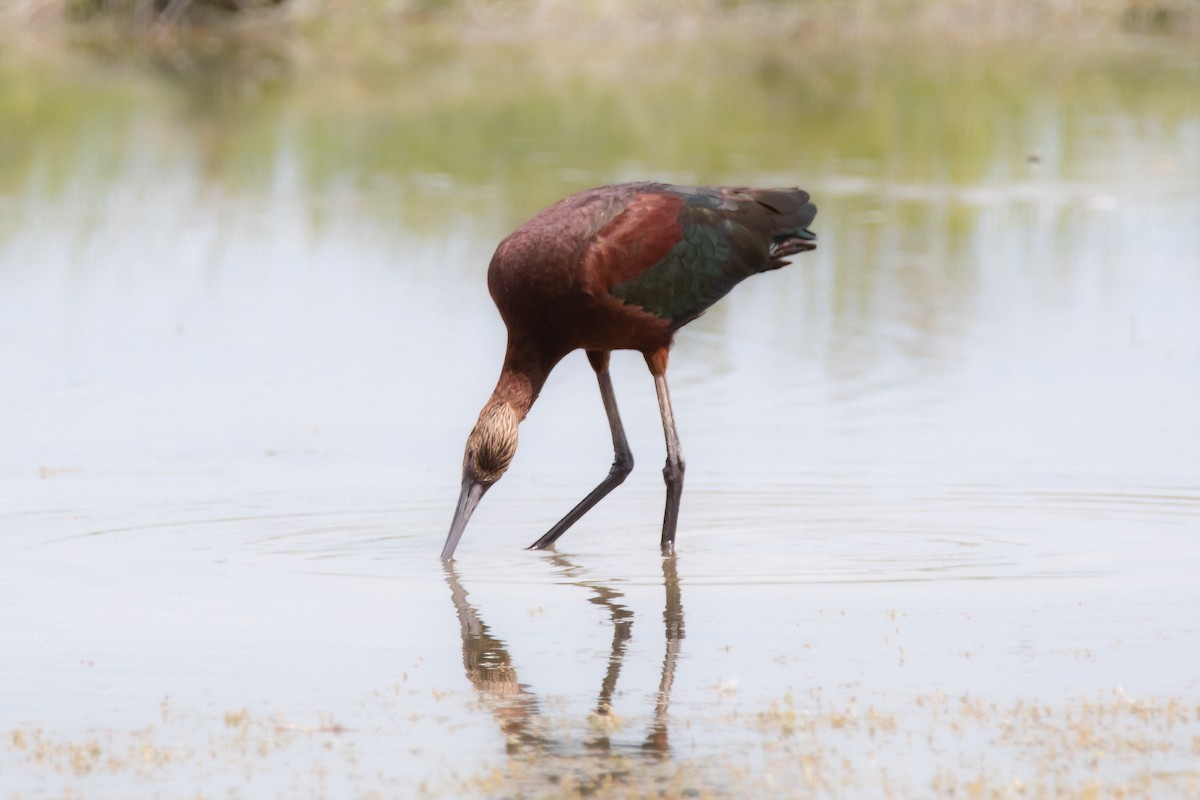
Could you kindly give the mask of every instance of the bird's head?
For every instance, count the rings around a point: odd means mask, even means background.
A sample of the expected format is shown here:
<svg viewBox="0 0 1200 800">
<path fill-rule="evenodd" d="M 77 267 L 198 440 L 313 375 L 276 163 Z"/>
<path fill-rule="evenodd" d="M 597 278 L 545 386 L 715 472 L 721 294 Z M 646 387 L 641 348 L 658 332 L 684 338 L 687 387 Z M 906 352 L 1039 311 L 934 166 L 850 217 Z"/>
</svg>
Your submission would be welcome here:
<svg viewBox="0 0 1200 800">
<path fill-rule="evenodd" d="M 443 561 L 451 558 L 473 511 L 485 492 L 500 479 L 511 463 L 516 451 L 520 418 L 516 409 L 510 403 L 498 402 L 485 406 L 474 428 L 468 437 L 464 453 L 461 492 L 450 530 L 441 555 Z"/>
<path fill-rule="evenodd" d="M 489 486 L 500 479 L 511 463 L 517 448 L 519 419 L 516 409 L 507 402 L 487 405 L 481 413 L 478 421 L 468 437 L 464 454 L 463 469 L 464 475 Z"/>
</svg>

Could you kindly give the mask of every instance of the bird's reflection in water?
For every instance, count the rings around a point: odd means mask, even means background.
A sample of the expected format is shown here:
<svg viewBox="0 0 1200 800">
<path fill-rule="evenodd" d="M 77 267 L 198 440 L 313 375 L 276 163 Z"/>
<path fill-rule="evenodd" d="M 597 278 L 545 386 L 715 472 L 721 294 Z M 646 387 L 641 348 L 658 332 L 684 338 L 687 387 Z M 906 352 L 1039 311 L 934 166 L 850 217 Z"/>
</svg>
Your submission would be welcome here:
<svg viewBox="0 0 1200 800">
<path fill-rule="evenodd" d="M 505 735 L 510 756 L 518 756 L 527 763 L 547 757 L 580 755 L 577 749 L 573 754 L 570 732 L 543 719 L 537 697 L 530 688 L 520 682 L 505 642 L 492 634 L 479 609 L 471 604 L 451 561 L 444 568 L 461 629 L 463 662 L 466 674 Z M 663 557 L 665 649 L 651 728 L 640 746 L 614 744 L 610 735 L 611 704 L 632 631 L 634 613 L 621 602 L 623 595 L 614 589 L 588 580 L 575 583 L 591 592 L 589 601 L 606 609 L 614 627 L 608 666 L 600 686 L 596 702 L 594 723 L 584 744 L 592 756 L 647 756 L 656 760 L 669 757 L 668 708 L 684 628 L 682 603 L 675 556 Z M 581 785 L 618 780 L 629 765 L 615 761 L 606 765 L 602 759 L 582 776 L 572 769 Z M 568 578 L 578 578 L 583 570 L 559 554 L 549 558 Z"/>
</svg>

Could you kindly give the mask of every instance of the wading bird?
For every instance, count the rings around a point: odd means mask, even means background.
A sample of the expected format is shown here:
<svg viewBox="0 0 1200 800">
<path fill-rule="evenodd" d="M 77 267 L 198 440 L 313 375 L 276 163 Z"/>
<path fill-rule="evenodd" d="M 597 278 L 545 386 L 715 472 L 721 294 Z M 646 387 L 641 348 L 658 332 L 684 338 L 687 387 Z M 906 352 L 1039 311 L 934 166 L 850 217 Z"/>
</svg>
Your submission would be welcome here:
<svg viewBox="0 0 1200 800">
<path fill-rule="evenodd" d="M 666 502 L 661 539 L 662 554 L 673 553 L 684 468 L 665 376 L 674 331 L 697 317 L 747 276 L 785 266 L 787 256 L 815 248 L 815 235 L 808 230 L 817 210 L 802 190 L 675 186 L 655 183 L 632 183 L 600 187 L 569 196 L 536 215 L 500 243 L 488 269 L 488 289 L 508 329 L 507 347 L 499 380 L 467 440 L 463 462 L 461 492 L 441 559 L 451 559 L 471 515 L 484 493 L 501 478 L 515 455 L 518 429 L 554 366 L 568 353 L 583 348 L 596 373 L 616 456 L 607 477 L 530 548 L 545 549 L 624 479 L 634 466 L 618 411 L 608 368 L 611 350 L 628 349 L 642 352 L 654 380 L 666 439 Z"/>
</svg>

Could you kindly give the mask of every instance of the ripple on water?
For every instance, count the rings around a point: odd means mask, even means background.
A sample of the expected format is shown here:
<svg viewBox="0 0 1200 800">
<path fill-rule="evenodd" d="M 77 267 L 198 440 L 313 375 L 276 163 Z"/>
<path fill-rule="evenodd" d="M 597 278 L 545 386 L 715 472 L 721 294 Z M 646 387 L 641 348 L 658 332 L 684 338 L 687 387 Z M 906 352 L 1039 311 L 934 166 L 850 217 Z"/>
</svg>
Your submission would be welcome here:
<svg viewBox="0 0 1200 800">
<path fill-rule="evenodd" d="M 1143 532 L 1152 525 L 1159 540 L 1176 532 L 1185 548 L 1200 524 L 1200 492 L 1179 486 L 1116 491 L 1054 490 L 973 483 L 938 487 L 829 480 L 800 486 L 766 485 L 740 490 L 702 490 L 689 492 L 679 535 L 679 574 L 682 583 L 700 585 L 752 585 L 1009 580 L 1092 577 L 1166 558 L 1178 547 L 1144 548 Z M 166 518 L 86 532 L 57 542 L 120 538 L 128 545 L 144 549 L 179 548 L 220 561 L 266 559 L 299 571 L 405 579 L 439 577 L 443 574 L 438 558 L 445 510 L 430 503 L 289 512 L 258 510 L 203 516 L 214 509 L 160 509 Z M 599 580 L 634 586 L 662 585 L 662 565 L 657 553 L 657 518 L 642 518 L 645 507 L 662 501 L 634 491 L 623 496 L 629 510 L 583 522 L 560 543 L 558 553 L 533 553 L 523 549 L 531 533 L 516 517 L 535 513 L 542 520 L 546 509 L 513 503 L 499 508 L 486 536 L 479 534 L 458 561 L 474 581 L 488 583 L 582 583 Z"/>
<path fill-rule="evenodd" d="M 762 487 L 752 492 L 715 491 L 693 494 L 686 541 L 688 583 L 852 583 L 957 580 L 1011 580 L 1091 577 L 1116 573 L 1139 561 L 1149 569 L 1168 565 L 1170 547 L 1145 548 L 1145 531 L 1152 528 L 1159 542 L 1178 533 L 1181 545 L 1195 549 L 1190 537 L 1200 526 L 1200 492 L 1177 487 L 1114 491 L 1055 490 L 974 483 L 941 487 L 833 481 L 796 487 Z"/>
</svg>

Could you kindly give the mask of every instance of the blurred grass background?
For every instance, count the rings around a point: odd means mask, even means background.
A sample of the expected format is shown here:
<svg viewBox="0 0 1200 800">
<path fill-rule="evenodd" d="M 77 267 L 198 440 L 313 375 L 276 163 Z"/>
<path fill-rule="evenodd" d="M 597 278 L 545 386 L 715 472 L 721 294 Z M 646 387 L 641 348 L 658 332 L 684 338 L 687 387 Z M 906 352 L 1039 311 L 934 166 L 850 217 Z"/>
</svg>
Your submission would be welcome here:
<svg viewBox="0 0 1200 800">
<path fill-rule="evenodd" d="M 711 34 L 711 23 L 745 27 L 759 25 L 760 32 L 784 33 L 797 26 L 871 36 L 924 33 L 938 35 L 949 33 L 983 36 L 1038 33 L 1049 36 L 1066 29 L 1077 33 L 1115 31 L 1183 32 L 1196 26 L 1196 0 L 1021 0 L 1007 4 L 981 0 L 667 0 L 655 4 L 631 0 L 13 0 L 5 5 L 8 21 L 94 20 L 100 17 L 125 24 L 209 23 L 232 16 L 272 16 L 310 23 L 359 25 L 400 19 L 449 22 L 474 28 L 472 35 L 503 35 L 513 26 L 524 32 L 595 33 L 594 26 L 638 27 L 648 32 L 672 31 L 674 35 Z"/>
<path fill-rule="evenodd" d="M 283 158 L 317 196 L 351 185 L 366 204 L 363 213 L 441 227 L 455 218 L 430 198 L 463 186 L 451 204 L 464 212 L 489 206 L 502 194 L 515 222 L 560 193 L 635 175 L 701 183 L 753 179 L 758 175 L 831 175 L 877 181 L 960 186 L 1024 176 L 1028 157 L 1065 180 L 1079 179 L 1097 166 L 1094 154 L 1073 153 L 1077 129 L 1097 126 L 1097 112 L 1116 109 L 1134 119 L 1149 115 L 1171 130 L 1194 119 L 1200 27 L 1200 0 L 1048 0 L 1002 3 L 975 0 L 675 0 L 655 4 L 616 0 L 11 0 L 0 7 L 0 193 L 58 192 L 79 175 L 116 176 L 138 159 L 191 164 L 212 184 L 234 191 L 262 191 L 279 177 Z"/>
</svg>

